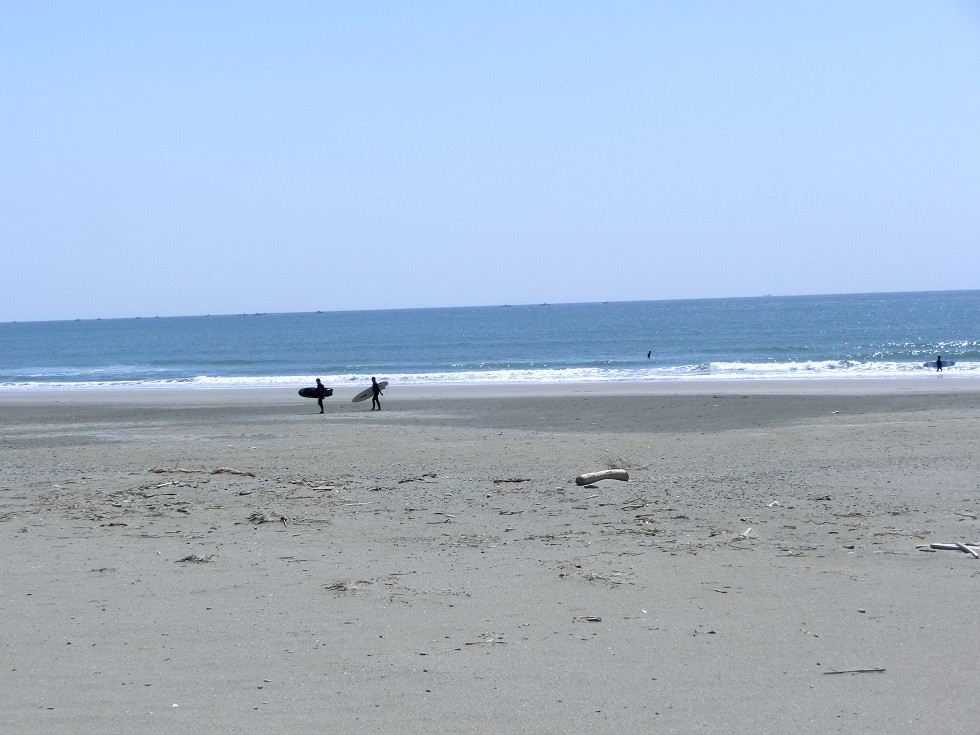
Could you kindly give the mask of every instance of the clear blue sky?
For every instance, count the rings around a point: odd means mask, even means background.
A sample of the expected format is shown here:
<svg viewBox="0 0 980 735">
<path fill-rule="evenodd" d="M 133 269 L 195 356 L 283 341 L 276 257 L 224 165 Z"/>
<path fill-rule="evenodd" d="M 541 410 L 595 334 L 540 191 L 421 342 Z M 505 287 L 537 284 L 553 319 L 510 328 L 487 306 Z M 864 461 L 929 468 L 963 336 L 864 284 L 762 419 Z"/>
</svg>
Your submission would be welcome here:
<svg viewBox="0 0 980 735">
<path fill-rule="evenodd" d="M 542 2 L 369 2 L 40 2 L 0 4 L 0 224 L 4 269 L 0 321 L 790 294 L 969 289 L 980 288 L 980 2 L 966 0 Z"/>
</svg>

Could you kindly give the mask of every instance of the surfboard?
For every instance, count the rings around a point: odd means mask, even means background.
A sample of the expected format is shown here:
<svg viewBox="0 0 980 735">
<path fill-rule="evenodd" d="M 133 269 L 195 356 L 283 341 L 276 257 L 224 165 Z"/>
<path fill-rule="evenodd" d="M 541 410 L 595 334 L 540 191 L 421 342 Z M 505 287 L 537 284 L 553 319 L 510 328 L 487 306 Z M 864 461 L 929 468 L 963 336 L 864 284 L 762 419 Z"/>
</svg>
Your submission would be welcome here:
<svg viewBox="0 0 980 735">
<path fill-rule="evenodd" d="M 373 386 L 360 392 L 352 398 L 352 402 L 362 402 L 373 396 Z M 378 384 L 382 390 L 386 389 L 388 385 L 388 381 L 379 381 Z"/>
<path fill-rule="evenodd" d="M 938 367 L 936 361 L 932 361 L 923 363 L 923 366 L 935 369 Z M 951 361 L 942 360 L 942 367 L 944 368 L 952 366 L 956 364 L 955 361 L 949 360 Z"/>
<path fill-rule="evenodd" d="M 317 387 L 307 387 L 299 390 L 298 393 L 301 397 L 308 398 L 319 398 L 320 394 Z M 330 397 L 333 393 L 333 388 L 324 388 L 323 397 Z"/>
</svg>

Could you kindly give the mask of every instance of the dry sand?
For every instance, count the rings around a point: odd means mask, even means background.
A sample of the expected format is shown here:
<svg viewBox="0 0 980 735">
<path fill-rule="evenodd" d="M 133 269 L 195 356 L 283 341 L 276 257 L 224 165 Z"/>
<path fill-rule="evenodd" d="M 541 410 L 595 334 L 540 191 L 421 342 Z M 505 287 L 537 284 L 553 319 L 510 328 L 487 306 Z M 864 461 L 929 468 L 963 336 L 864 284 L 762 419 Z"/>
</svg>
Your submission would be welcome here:
<svg viewBox="0 0 980 735">
<path fill-rule="evenodd" d="M 191 391 L 0 394 L 0 733 L 639 732 L 827 733 L 968 732 L 980 721 L 975 685 L 980 649 L 976 618 L 980 561 L 957 551 L 922 552 L 921 543 L 980 541 L 980 386 L 971 380 L 934 380 L 735 384 L 389 389 L 380 414 L 348 400 L 356 389 L 339 389 L 323 414 L 290 391 Z M 626 465 L 631 480 L 576 487 L 576 474 Z"/>
</svg>

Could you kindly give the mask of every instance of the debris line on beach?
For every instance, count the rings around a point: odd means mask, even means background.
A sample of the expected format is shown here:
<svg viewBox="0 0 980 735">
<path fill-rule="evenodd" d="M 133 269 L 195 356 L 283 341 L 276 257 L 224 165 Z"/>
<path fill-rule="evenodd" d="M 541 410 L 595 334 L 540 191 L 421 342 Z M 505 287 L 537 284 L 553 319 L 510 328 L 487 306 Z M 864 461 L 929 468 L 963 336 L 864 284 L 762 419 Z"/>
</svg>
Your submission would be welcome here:
<svg viewBox="0 0 980 735">
<path fill-rule="evenodd" d="M 255 473 L 251 471 L 227 467 L 218 467 L 213 469 L 199 468 L 186 468 L 175 465 L 174 467 L 163 467 L 159 466 L 151 468 L 149 471 L 156 474 L 173 473 L 220 474 L 231 474 L 244 476 L 255 477 Z"/>
</svg>

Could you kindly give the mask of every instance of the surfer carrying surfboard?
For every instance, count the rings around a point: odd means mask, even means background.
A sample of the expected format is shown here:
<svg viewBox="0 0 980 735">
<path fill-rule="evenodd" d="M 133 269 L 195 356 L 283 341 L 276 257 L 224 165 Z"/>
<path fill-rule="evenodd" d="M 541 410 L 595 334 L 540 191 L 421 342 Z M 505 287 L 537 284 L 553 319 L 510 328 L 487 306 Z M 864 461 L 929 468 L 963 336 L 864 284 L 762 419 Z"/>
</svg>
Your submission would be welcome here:
<svg viewBox="0 0 980 735">
<path fill-rule="evenodd" d="M 319 406 L 321 415 L 324 411 L 323 398 L 327 396 L 327 389 L 322 385 L 321 379 L 317 378 L 316 381 L 316 387 L 315 389 L 317 398 L 317 402 Z"/>
<path fill-rule="evenodd" d="M 375 377 L 372 377 L 372 387 L 371 385 L 372 392 L 372 411 L 376 410 L 380 411 L 381 409 L 379 397 L 382 393 L 381 390 L 382 390 Z"/>
<path fill-rule="evenodd" d="M 943 369 L 943 364 L 941 359 L 941 355 L 937 355 L 936 362 L 936 364 L 937 372 L 941 372 Z"/>
</svg>

